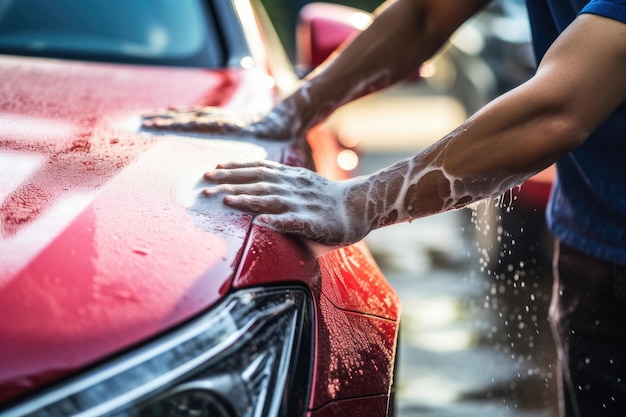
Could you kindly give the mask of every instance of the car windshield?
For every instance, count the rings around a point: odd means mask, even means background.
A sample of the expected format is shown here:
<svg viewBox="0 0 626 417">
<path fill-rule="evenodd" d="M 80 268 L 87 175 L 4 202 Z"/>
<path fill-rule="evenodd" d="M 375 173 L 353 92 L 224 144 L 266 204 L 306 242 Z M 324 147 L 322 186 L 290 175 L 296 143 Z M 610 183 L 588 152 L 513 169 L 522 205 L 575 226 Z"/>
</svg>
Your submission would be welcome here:
<svg viewBox="0 0 626 417">
<path fill-rule="evenodd" d="M 0 53 L 123 62 L 212 67 L 218 66 L 223 60 L 212 19 L 208 9 L 201 0 L 0 0 Z"/>
</svg>

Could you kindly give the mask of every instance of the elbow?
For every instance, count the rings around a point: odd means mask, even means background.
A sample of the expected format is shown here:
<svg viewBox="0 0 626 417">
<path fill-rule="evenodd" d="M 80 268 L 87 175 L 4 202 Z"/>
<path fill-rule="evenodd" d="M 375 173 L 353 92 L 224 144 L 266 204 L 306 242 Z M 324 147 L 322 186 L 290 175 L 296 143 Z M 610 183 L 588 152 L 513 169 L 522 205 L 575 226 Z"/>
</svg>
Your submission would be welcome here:
<svg viewBox="0 0 626 417">
<path fill-rule="evenodd" d="M 540 147 L 557 159 L 584 144 L 591 133 L 592 129 L 582 107 L 568 94 L 560 94 L 554 91 L 547 93 L 546 87 L 538 88 L 528 82 L 521 90 L 522 98 L 526 111 L 522 111 L 525 125 L 529 128 L 536 140 L 543 143 Z M 527 89 L 524 87 L 532 87 Z"/>
<path fill-rule="evenodd" d="M 589 107 L 589 100 L 562 82 L 557 78 L 538 74 L 519 88 L 520 97 L 529 113 L 525 113 L 529 122 L 536 124 L 535 131 L 550 141 L 559 153 L 563 155 L 583 145 L 601 121 L 595 111 Z"/>
<path fill-rule="evenodd" d="M 548 133 L 547 138 L 556 145 L 558 154 L 565 154 L 583 145 L 591 133 L 591 130 L 585 127 L 579 118 L 566 112 L 559 114 L 552 114 L 544 125 L 545 130 L 543 134 Z"/>
</svg>

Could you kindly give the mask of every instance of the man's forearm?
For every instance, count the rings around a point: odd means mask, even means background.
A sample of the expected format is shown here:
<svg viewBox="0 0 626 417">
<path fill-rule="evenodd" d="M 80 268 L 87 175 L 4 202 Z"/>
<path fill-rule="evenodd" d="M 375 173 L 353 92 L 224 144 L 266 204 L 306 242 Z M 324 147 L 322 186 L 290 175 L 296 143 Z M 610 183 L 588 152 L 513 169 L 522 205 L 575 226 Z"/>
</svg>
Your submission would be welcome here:
<svg viewBox="0 0 626 417">
<path fill-rule="evenodd" d="M 626 98 L 626 44 L 622 41 L 626 36 L 626 25 L 620 22 L 592 15 L 582 15 L 566 30 L 545 55 L 535 76 L 526 83 L 488 104 L 458 128 L 424 151 L 369 176 L 339 182 L 331 181 L 309 170 L 265 162 L 248 163 L 243 166 L 227 164 L 206 175 L 207 180 L 216 184 L 207 191 L 207 195 L 224 194 L 223 201 L 230 206 L 259 215 L 258 221 L 281 232 L 291 233 L 329 245 L 346 244 L 360 240 L 372 230 L 388 224 L 397 223 L 463 206 L 480 199 L 498 195 L 546 167 L 586 141 L 589 136 Z"/>
<path fill-rule="evenodd" d="M 449 0 L 445 3 L 438 0 L 399 0 L 385 2 L 377 11 L 375 20 L 367 29 L 330 58 L 308 77 L 302 87 L 280 104 L 274 111 L 280 117 L 286 116 L 292 119 L 292 126 L 301 134 L 323 120 L 341 106 L 356 99 L 394 84 L 418 69 L 421 64 L 439 50 L 444 43 L 460 24 L 486 4 L 487 0 Z"/>
</svg>

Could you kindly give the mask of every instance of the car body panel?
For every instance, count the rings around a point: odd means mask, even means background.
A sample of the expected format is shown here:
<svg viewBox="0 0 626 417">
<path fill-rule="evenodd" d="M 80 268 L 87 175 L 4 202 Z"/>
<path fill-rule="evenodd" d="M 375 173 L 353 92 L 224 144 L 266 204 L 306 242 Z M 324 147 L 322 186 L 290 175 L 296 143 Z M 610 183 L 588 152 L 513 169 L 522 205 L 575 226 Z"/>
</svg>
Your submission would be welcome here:
<svg viewBox="0 0 626 417">
<path fill-rule="evenodd" d="M 121 359 L 130 357 L 151 342 L 158 344 L 163 334 L 204 314 L 233 291 L 244 288 L 307 287 L 313 302 L 312 328 L 314 345 L 302 351 L 311 352 L 310 381 L 304 381 L 309 416 L 345 415 L 361 409 L 363 414 L 384 416 L 390 407 L 400 302 L 363 243 L 328 251 L 255 224 L 252 217 L 202 196 L 203 174 L 221 162 L 267 159 L 316 169 L 328 178 L 345 179 L 351 173 L 338 167 L 337 156 L 344 149 L 332 132 L 321 125 L 312 130 L 308 144 L 145 132 L 138 127 L 142 113 L 169 107 L 214 106 L 245 114 L 267 111 L 287 89 L 280 67 L 268 49 L 248 1 L 215 4 L 238 16 L 246 32 L 242 38 L 235 18 L 227 28 L 244 46 L 228 63 L 238 68 L 213 70 L 97 63 L 0 55 L 0 179 L 0 408 L 14 400 L 26 403 L 48 391 L 62 390 L 68 381 L 79 381 Z M 236 64 L 241 62 L 257 64 L 246 70 Z"/>
<path fill-rule="evenodd" d="M 213 305 L 227 291 L 252 219 L 247 215 L 230 211 L 201 197 L 202 174 L 224 160 L 280 159 L 283 150 L 242 141 L 197 139 L 189 137 L 159 136 L 138 133 L 135 122 L 141 112 L 178 103 L 188 105 L 208 103 L 224 105 L 247 89 L 258 91 L 258 84 L 247 81 L 243 72 L 161 69 L 23 58 L 2 58 L 1 71 L 8 75 L 1 101 L 0 158 L 35 161 L 9 185 L 4 186 L 0 209 L 2 224 L 0 267 L 0 398 L 4 398 L 83 367 L 175 325 Z M 164 76 L 173 77 L 169 85 L 162 82 Z"/>
<path fill-rule="evenodd" d="M 365 245 L 361 243 L 320 253 L 315 247 L 311 248 L 301 241 L 255 225 L 252 229 L 248 246 L 238 274 L 233 284 L 233 288 L 242 288 L 272 283 L 292 282 L 299 277 L 317 275 L 320 281 L 316 283 L 311 281 L 304 282 L 314 290 L 317 286 L 331 303 L 343 310 L 380 317 L 385 319 L 394 320 L 399 316 L 399 298 L 390 285 L 385 279 Z M 288 263 L 280 261 L 286 258 L 293 260 Z"/>
<path fill-rule="evenodd" d="M 317 254 L 300 241 L 254 225 L 240 270 L 233 283 L 234 289 L 272 284 L 300 282 L 310 288 L 315 298 L 317 316 L 319 323 L 316 339 L 316 358 L 310 408 L 315 409 L 331 402 L 362 396 L 389 395 L 394 364 L 399 312 L 399 299 L 376 265 L 365 245 L 361 243 Z M 286 264 L 280 258 L 292 260 Z"/>
<path fill-rule="evenodd" d="M 386 396 L 377 396 L 373 397 L 363 398 L 341 401 L 332 403 L 320 409 L 308 414 L 308 417 L 325 417 L 348 416 L 375 416 L 394 415 L 392 414 L 387 414 L 389 403 L 389 398 Z"/>
<path fill-rule="evenodd" d="M 370 397 L 389 394 L 392 381 L 396 344 L 396 337 L 398 329 L 396 321 L 366 316 L 341 309 L 330 302 L 322 293 L 319 302 L 319 319 L 321 323 L 316 339 L 318 348 L 316 358 L 314 384 L 310 402 L 312 410 L 331 402 L 364 396 Z"/>
</svg>

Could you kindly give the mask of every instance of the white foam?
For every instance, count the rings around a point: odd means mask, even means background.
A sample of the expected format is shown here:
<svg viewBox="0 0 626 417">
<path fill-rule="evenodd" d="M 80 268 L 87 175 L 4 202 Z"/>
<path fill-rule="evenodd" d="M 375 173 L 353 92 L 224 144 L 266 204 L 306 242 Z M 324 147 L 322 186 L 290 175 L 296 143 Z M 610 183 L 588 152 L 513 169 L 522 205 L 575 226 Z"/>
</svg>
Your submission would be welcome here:
<svg viewBox="0 0 626 417">
<path fill-rule="evenodd" d="M 93 200 L 97 193 L 91 192 L 72 193 L 59 198 L 52 207 L 31 223 L 19 230 L 16 235 L 8 237 L 0 237 L 0 288 L 7 284 L 12 277 L 32 260 L 78 216 Z"/>
<path fill-rule="evenodd" d="M 0 204 L 5 201 L 7 197 L 14 191 L 41 166 L 45 159 L 43 155 L 5 150 L 0 150 L 0 177 L 2 180 L 0 183 Z"/>
<path fill-rule="evenodd" d="M 31 142 L 33 138 L 33 132 L 41 132 L 42 137 L 37 139 L 46 141 L 61 140 L 65 140 L 69 137 L 73 136 L 75 130 L 73 124 L 59 120 L 27 116 L 7 113 L 8 114 L 0 114 L 0 138 L 7 137 L 17 141 L 26 141 Z"/>
</svg>

